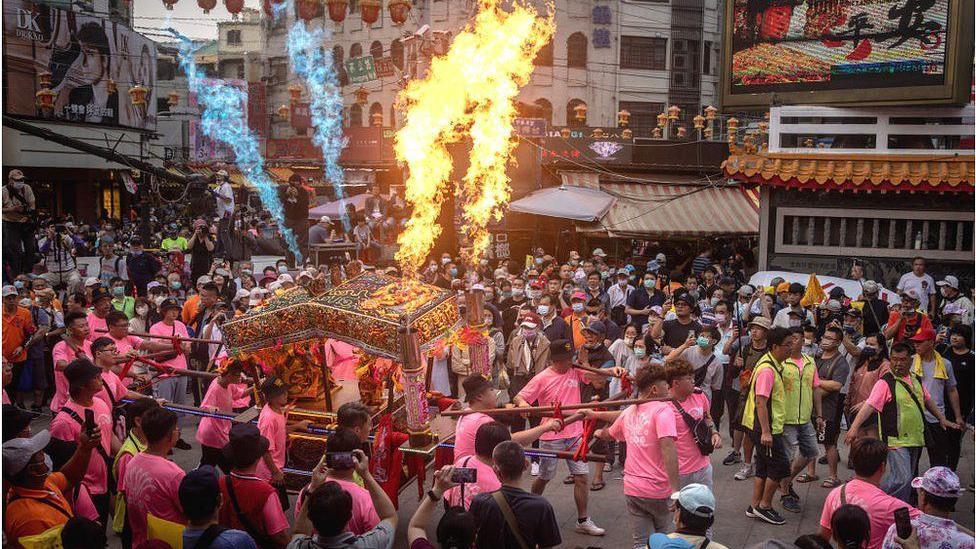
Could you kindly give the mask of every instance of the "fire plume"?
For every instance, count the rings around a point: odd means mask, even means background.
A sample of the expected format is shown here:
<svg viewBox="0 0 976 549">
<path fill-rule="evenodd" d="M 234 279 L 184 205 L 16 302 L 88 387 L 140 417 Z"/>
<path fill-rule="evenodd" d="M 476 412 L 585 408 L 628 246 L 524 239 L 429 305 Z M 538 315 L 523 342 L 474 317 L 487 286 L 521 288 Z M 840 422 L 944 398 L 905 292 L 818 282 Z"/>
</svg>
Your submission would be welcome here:
<svg viewBox="0 0 976 549">
<path fill-rule="evenodd" d="M 400 238 L 396 259 L 407 274 L 418 272 L 442 229 L 436 222 L 445 193 L 453 191 L 449 186 L 453 166 L 446 145 L 466 139 L 471 141 L 470 166 L 461 183 L 464 230 L 471 247 L 463 252 L 465 261 L 472 265 L 486 251 L 489 241 L 487 226 L 491 220 L 500 218 L 510 198 L 510 188 L 506 168 L 515 144 L 513 124 L 516 113 L 514 102 L 520 90 L 529 80 L 537 52 L 551 40 L 555 30 L 552 6 L 544 16 L 522 2 L 513 2 L 511 12 L 500 9 L 498 0 L 479 0 L 479 11 L 472 24 L 456 36 L 446 54 L 432 59 L 426 79 L 411 81 L 397 99 L 405 108 L 405 125 L 396 133 L 395 148 L 397 158 L 409 167 L 405 197 L 414 210 Z"/>
</svg>

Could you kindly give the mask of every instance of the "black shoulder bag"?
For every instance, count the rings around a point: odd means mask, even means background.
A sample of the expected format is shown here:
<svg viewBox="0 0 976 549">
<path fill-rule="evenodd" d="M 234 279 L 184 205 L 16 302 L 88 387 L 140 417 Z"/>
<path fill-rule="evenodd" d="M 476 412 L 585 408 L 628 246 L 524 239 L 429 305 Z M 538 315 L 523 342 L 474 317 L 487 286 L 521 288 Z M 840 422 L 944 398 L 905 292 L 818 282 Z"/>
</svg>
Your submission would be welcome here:
<svg viewBox="0 0 976 549">
<path fill-rule="evenodd" d="M 712 442 L 712 430 L 703 419 L 697 420 L 683 409 L 676 399 L 671 398 L 672 402 L 689 428 L 702 456 L 710 455 L 714 450 L 714 446 Z"/>
<path fill-rule="evenodd" d="M 694 383 L 695 387 L 701 387 L 706 377 L 708 368 L 715 358 L 715 354 L 713 353 L 703 366 L 694 372 Z"/>
<path fill-rule="evenodd" d="M 229 529 L 218 524 L 212 524 L 204 531 L 198 539 L 196 544 L 191 548 L 186 549 L 209 549 L 215 540 L 225 531 L 229 530 Z"/>
</svg>

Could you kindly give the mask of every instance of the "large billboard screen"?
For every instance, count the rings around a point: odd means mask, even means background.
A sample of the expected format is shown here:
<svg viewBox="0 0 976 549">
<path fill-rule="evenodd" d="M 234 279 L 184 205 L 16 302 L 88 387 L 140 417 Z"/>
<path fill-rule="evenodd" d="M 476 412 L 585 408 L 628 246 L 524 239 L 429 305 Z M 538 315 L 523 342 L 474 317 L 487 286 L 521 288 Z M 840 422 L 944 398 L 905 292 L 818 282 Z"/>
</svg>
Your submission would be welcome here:
<svg viewBox="0 0 976 549">
<path fill-rule="evenodd" d="M 81 12 L 58 9 L 49 5 L 21 0 L 4 0 L 3 36 L 4 96 L 4 113 L 12 116 L 45 118 L 73 122 L 129 127 L 144 130 L 155 130 L 157 108 L 155 88 L 156 76 L 156 47 L 154 42 L 122 24 Z M 42 81 L 50 78 L 49 88 L 53 93 L 53 108 L 42 110 L 35 105 L 35 94 L 43 88 Z M 146 88 L 142 105 L 134 104 L 129 90 L 137 85 Z"/>
<path fill-rule="evenodd" d="M 729 0 L 724 63 L 723 106 L 768 106 L 773 103 L 811 104 L 816 103 L 856 104 L 903 103 L 962 103 L 967 101 L 972 67 L 972 0 Z"/>
</svg>

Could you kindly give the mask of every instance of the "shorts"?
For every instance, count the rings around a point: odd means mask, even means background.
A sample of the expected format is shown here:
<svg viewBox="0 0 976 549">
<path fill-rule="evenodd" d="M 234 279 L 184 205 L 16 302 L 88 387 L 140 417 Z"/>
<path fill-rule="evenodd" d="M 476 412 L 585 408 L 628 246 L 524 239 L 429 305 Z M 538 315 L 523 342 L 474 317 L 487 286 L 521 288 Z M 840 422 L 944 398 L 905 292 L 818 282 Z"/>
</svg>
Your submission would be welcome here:
<svg viewBox="0 0 976 549">
<path fill-rule="evenodd" d="M 782 434 L 773 434 L 773 444 L 767 448 L 760 443 L 760 432 L 756 430 L 751 430 L 747 432 L 755 447 L 754 454 L 755 474 L 756 478 L 763 478 L 778 481 L 789 476 L 790 470 L 790 465 L 785 438 Z"/>
<path fill-rule="evenodd" d="M 740 391 L 738 395 L 738 404 L 735 416 L 735 429 L 741 431 L 748 433 L 751 429 L 743 426 L 742 423 L 745 406 L 748 398 L 748 390 L 746 391 Z"/>
<path fill-rule="evenodd" d="M 581 441 L 579 437 L 549 440 L 539 440 L 539 446 L 540 450 L 549 450 L 575 452 L 579 448 Z M 557 463 L 560 458 L 550 458 L 546 457 L 540 459 L 540 465 L 539 478 L 546 481 L 552 480 L 555 475 Z M 588 462 L 565 459 L 571 475 L 585 475 L 589 474 L 589 467 Z"/>
<path fill-rule="evenodd" d="M 802 424 L 787 424 L 783 426 L 783 435 L 787 448 L 787 454 L 791 460 L 794 456 L 796 448 L 799 447 L 800 455 L 807 459 L 815 459 L 819 456 L 817 436 L 813 423 L 809 422 Z"/>
<path fill-rule="evenodd" d="M 825 446 L 837 446 L 838 439 L 841 429 L 842 409 L 838 406 L 833 417 L 825 418 L 824 440 L 821 442 Z"/>
</svg>

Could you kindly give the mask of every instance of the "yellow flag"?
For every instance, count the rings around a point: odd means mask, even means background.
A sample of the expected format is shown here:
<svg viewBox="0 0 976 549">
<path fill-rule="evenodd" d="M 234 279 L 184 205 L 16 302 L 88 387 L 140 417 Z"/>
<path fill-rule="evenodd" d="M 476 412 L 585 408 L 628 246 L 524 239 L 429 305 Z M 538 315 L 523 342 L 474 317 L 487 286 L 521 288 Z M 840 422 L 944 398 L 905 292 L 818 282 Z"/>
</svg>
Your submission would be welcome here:
<svg viewBox="0 0 976 549">
<path fill-rule="evenodd" d="M 811 273 L 811 274 L 807 283 L 805 293 L 800 303 L 804 307 L 810 307 L 821 303 L 825 300 L 826 296 L 815 274 Z"/>
<path fill-rule="evenodd" d="M 160 540 L 166 543 L 173 549 L 182 549 L 182 536 L 185 525 L 177 523 L 148 514 L 147 517 L 147 538 L 150 540 Z"/>
</svg>

